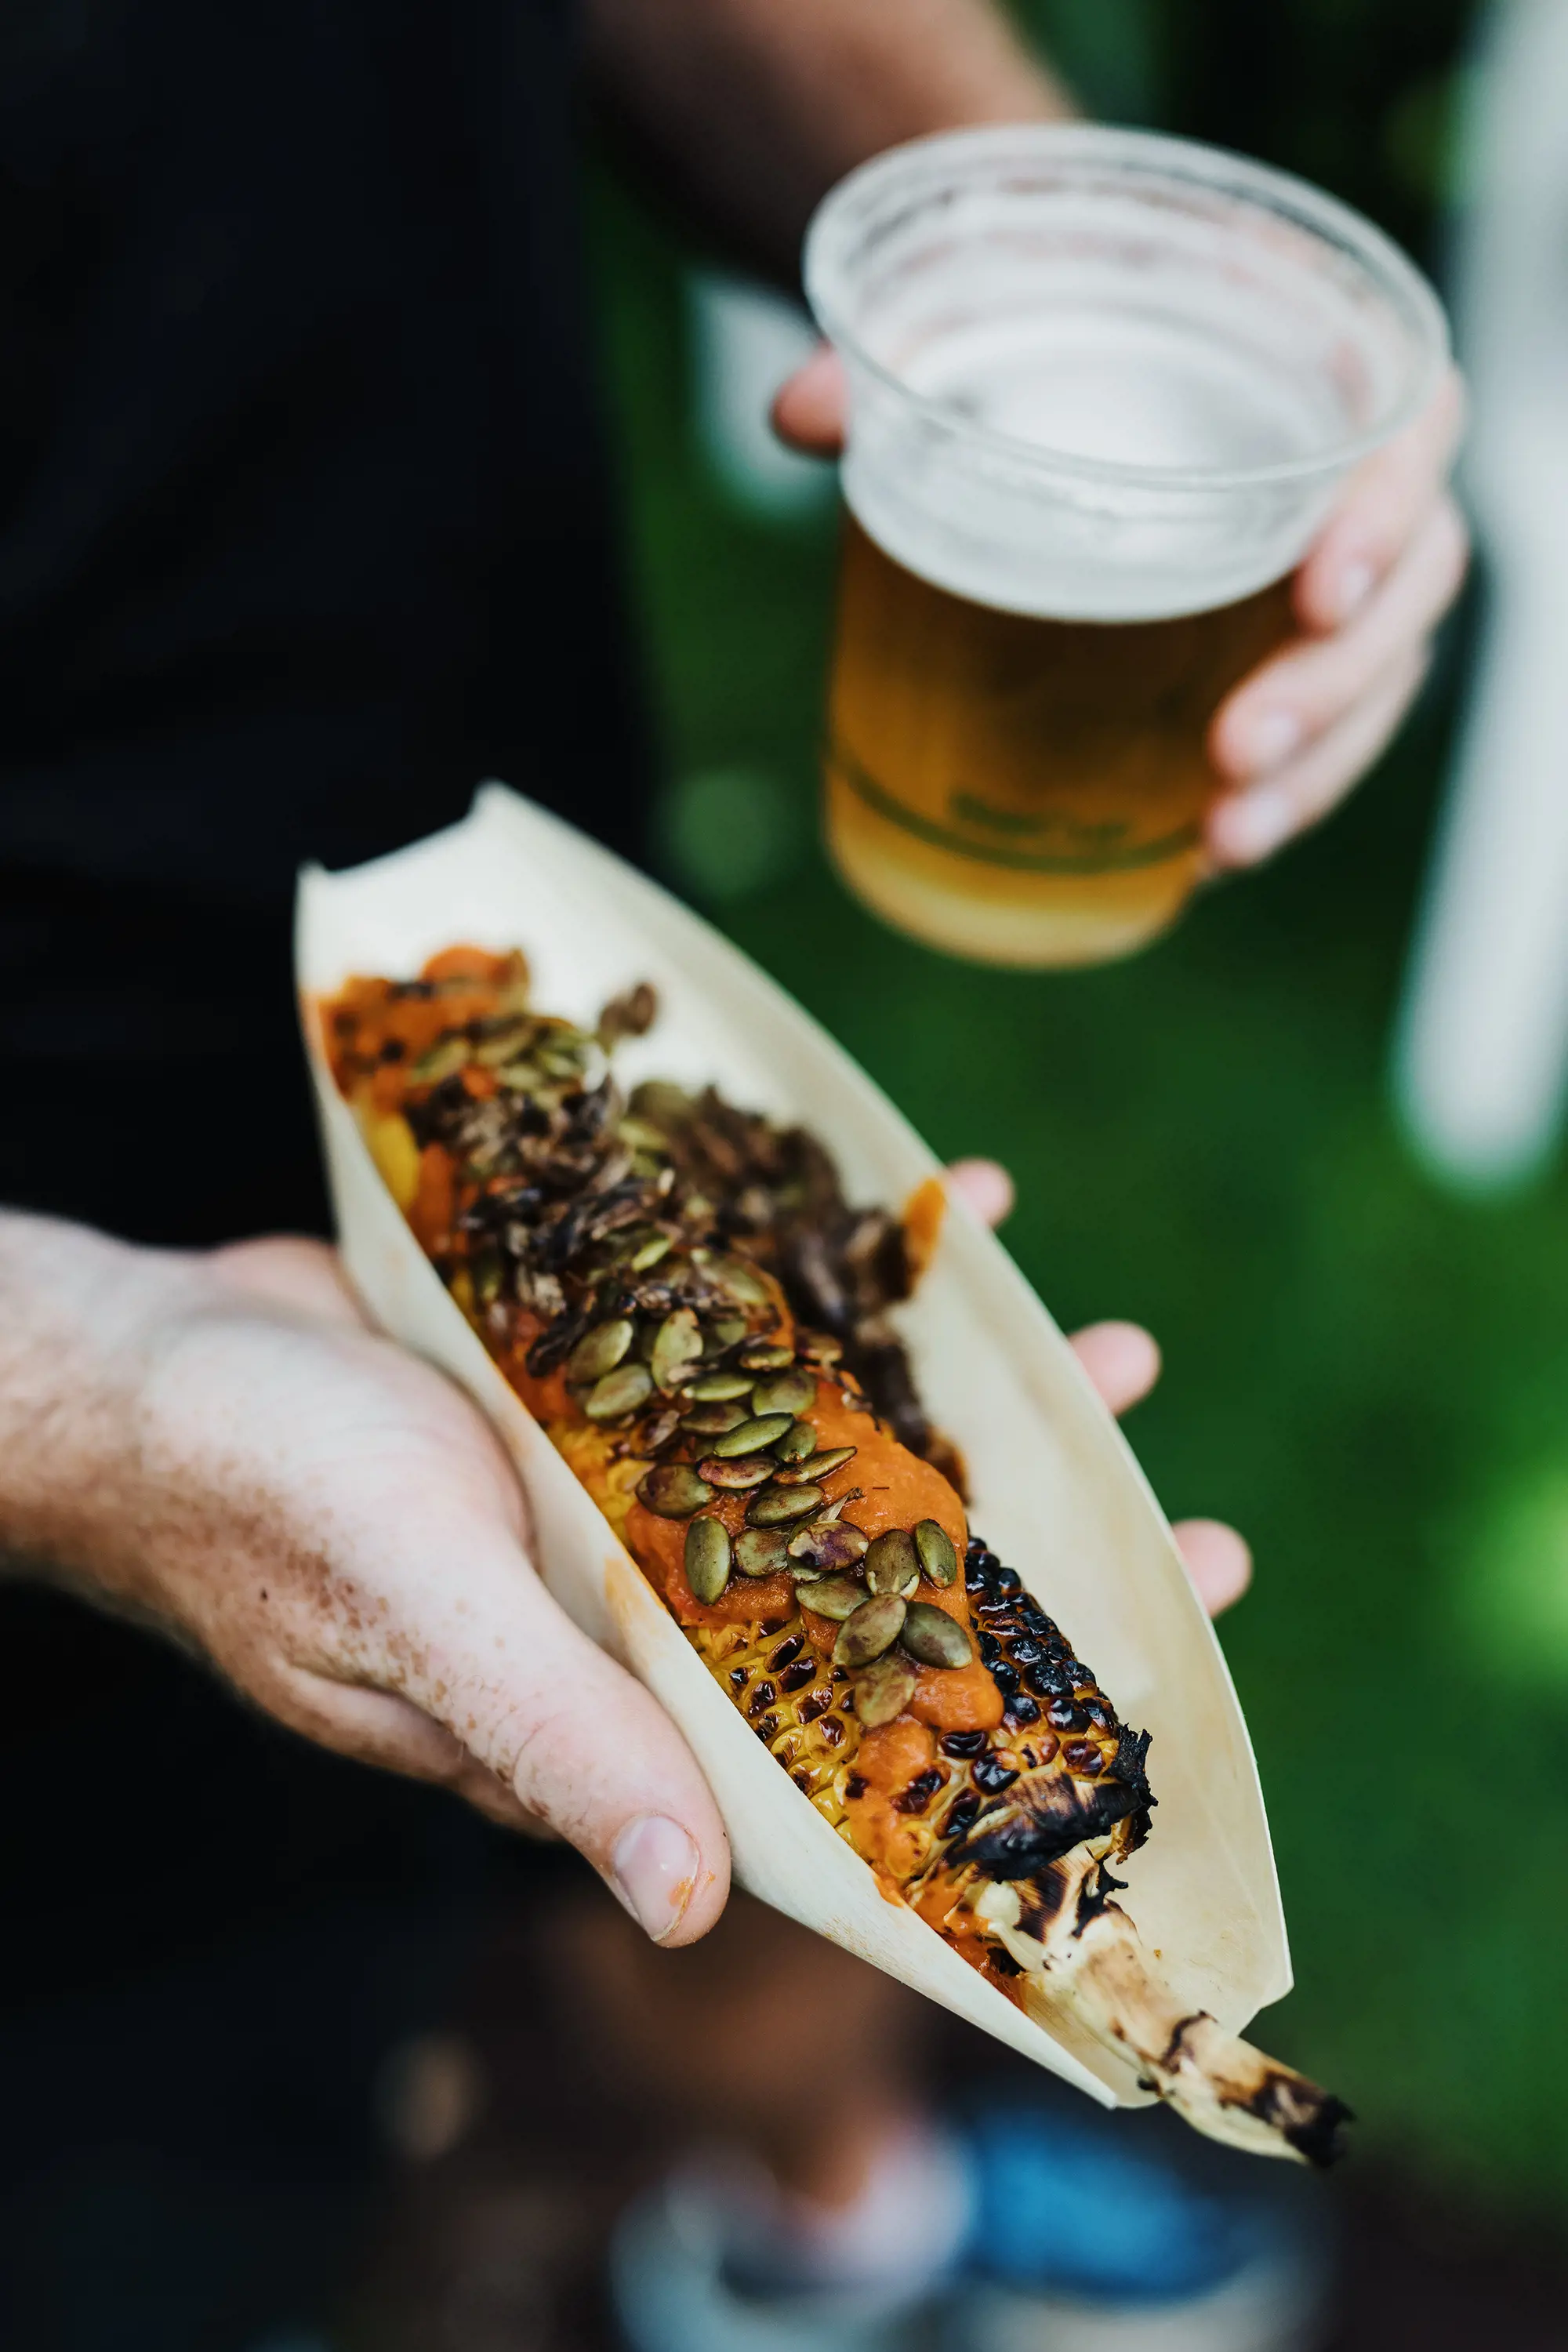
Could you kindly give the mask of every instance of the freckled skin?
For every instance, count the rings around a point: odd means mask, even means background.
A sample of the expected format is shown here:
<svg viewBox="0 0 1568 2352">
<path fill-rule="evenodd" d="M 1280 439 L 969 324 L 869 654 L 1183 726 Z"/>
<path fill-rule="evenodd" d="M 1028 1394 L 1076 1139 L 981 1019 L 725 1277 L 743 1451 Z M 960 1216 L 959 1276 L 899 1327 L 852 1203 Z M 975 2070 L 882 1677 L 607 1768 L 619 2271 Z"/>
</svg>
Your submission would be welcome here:
<svg viewBox="0 0 1568 2352">
<path fill-rule="evenodd" d="M 679 1736 L 649 1696 L 570 1623 L 531 1572 L 523 1496 L 497 1439 L 477 1410 L 444 1376 L 365 1328 L 325 1246 L 279 1239 L 200 1256 L 142 1252 L 40 1219 L 0 1219 L 0 1543 L 68 1585 L 163 1631 L 294 1730 L 358 1759 L 447 1785 L 503 1824 L 555 1828 L 607 1874 L 621 1830 L 651 1808 L 689 1828 L 698 1863 L 659 1931 L 684 1941 L 710 1926 L 727 1894 L 727 1843 L 710 1790 Z"/>
</svg>

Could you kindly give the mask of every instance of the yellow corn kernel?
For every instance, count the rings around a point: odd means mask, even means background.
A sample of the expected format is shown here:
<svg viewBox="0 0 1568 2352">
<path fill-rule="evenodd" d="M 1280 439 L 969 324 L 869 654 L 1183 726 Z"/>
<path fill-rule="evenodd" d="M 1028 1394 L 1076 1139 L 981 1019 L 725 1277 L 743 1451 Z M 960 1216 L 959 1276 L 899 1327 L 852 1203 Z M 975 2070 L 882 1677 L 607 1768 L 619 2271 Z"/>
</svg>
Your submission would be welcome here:
<svg viewBox="0 0 1568 2352">
<path fill-rule="evenodd" d="M 418 1191 L 420 1150 L 407 1121 L 401 1114 L 367 1111 L 363 1122 L 366 1143 L 374 1162 L 401 1212 L 407 1213 L 412 1207 Z"/>
</svg>

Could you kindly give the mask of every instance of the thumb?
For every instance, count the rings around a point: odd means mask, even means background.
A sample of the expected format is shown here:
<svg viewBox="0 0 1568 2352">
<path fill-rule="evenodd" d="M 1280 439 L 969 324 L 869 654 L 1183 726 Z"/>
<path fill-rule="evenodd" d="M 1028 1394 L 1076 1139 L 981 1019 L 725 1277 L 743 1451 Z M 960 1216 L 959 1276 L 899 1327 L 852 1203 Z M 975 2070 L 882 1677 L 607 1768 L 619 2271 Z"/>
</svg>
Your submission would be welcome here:
<svg viewBox="0 0 1568 2352">
<path fill-rule="evenodd" d="M 432 1641 L 411 1649 L 400 1693 L 455 1735 L 468 1757 L 493 1775 L 523 1811 L 546 1824 L 582 1851 L 650 1938 L 671 1947 L 695 1941 L 716 1922 L 728 1895 L 730 1867 L 727 1834 L 708 1782 L 678 1729 L 650 1694 L 577 1629 L 534 1577 L 521 1551 L 497 1530 L 479 1557 L 468 1553 L 459 1577 L 428 1580 L 450 1590 L 460 1582 L 463 1608 Z"/>
</svg>

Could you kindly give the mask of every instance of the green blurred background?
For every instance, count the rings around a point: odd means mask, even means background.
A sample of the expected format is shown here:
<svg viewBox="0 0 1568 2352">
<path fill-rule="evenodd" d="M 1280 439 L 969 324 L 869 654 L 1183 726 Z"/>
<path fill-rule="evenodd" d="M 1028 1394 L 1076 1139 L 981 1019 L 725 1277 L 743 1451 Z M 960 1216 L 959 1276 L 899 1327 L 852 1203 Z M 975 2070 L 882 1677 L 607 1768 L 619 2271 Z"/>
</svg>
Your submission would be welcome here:
<svg viewBox="0 0 1568 2352">
<path fill-rule="evenodd" d="M 1486 2199 L 1552 2210 L 1568 2195 L 1568 2045 L 1558 2015 L 1568 1837 L 1568 1230 L 1560 1176 L 1524 1197 L 1479 1205 L 1434 1191 L 1400 1145 L 1384 1088 L 1389 1025 L 1466 659 L 1462 617 L 1421 712 L 1356 804 L 1264 876 L 1213 892 L 1170 940 L 1130 965 L 1077 976 L 1020 978 L 948 963 L 879 928 L 844 896 L 816 845 L 816 756 L 835 549 L 832 501 L 787 523 L 749 519 L 715 486 L 692 434 L 686 272 L 692 256 L 605 168 L 597 181 L 596 245 L 638 589 L 668 772 L 659 835 L 668 877 L 781 979 L 850 1047 L 942 1153 L 993 1153 L 1016 1171 L 1021 1201 L 1005 1238 L 1061 1321 L 1131 1315 L 1163 1339 L 1168 1376 L 1131 1432 L 1168 1510 L 1232 1517 L 1255 1541 L 1258 1583 L 1224 1628 L 1268 1789 L 1300 1985 L 1267 2036 L 1352 2099 L 1367 2151 Z M 1472 14 L 1459 0 L 1052 0 L 1027 19 L 1093 112 L 1205 135 L 1306 173 L 1373 214 L 1440 275 L 1446 209 L 1462 199 L 1453 137 Z"/>
</svg>

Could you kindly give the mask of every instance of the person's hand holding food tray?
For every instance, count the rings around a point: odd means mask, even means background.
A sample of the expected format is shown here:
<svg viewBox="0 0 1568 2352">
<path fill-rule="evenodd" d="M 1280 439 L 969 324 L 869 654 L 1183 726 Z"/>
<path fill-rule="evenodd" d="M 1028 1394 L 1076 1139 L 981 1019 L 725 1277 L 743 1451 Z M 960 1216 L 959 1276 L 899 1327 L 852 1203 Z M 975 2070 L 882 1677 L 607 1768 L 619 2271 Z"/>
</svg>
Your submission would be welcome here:
<svg viewBox="0 0 1568 2352">
<path fill-rule="evenodd" d="M 851 1060 L 742 954 L 647 879 L 513 793 L 489 786 L 459 826 L 351 873 L 301 877 L 297 971 L 344 1265 L 373 1318 L 467 1389 L 497 1429 L 525 1488 L 537 1568 L 554 1601 L 658 1699 L 703 1769 L 747 1888 L 1110 2105 L 1166 2098 L 1203 2131 L 1249 2148 L 1328 2161 L 1345 2112 L 1339 2102 L 1235 2037 L 1291 1979 L 1257 1768 L 1225 1664 L 1167 1525 L 1122 1437 L 1065 1339 L 991 1234 L 942 1185 L 935 1160 Z"/>
</svg>

